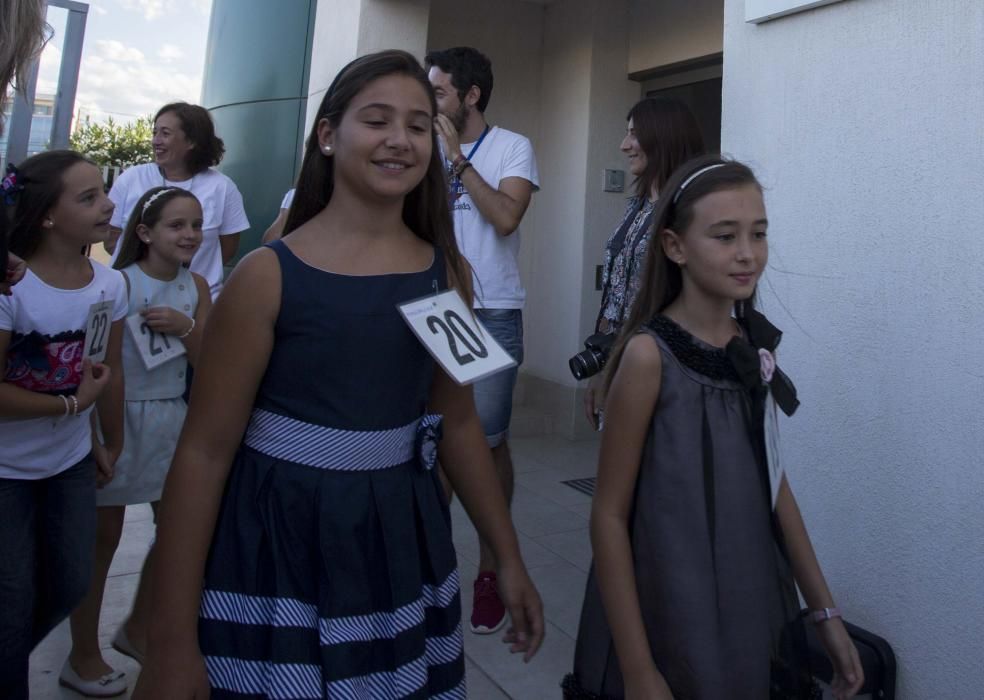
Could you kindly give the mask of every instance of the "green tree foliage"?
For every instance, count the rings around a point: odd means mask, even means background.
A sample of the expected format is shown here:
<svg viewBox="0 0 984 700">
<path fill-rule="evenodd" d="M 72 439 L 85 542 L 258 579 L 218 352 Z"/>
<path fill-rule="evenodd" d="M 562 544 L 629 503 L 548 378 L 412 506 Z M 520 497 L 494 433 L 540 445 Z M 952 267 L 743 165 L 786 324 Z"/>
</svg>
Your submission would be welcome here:
<svg viewBox="0 0 984 700">
<path fill-rule="evenodd" d="M 153 121 L 148 115 L 130 123 L 117 123 L 111 117 L 104 123 L 92 122 L 88 117 L 77 125 L 70 138 L 71 148 L 85 155 L 101 166 L 116 166 L 124 168 L 139 164 L 152 162 L 154 158 L 151 144 Z"/>
</svg>

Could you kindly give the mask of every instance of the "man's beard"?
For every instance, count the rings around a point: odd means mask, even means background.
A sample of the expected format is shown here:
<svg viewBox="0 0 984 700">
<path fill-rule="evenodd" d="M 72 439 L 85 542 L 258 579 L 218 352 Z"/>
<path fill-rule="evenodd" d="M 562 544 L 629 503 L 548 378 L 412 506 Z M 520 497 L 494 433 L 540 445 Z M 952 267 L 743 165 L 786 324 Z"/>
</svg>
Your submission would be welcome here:
<svg viewBox="0 0 984 700">
<path fill-rule="evenodd" d="M 462 102 L 456 111 L 448 115 L 450 120 L 458 133 L 460 134 L 464 131 L 470 112 L 468 105 Z"/>
</svg>

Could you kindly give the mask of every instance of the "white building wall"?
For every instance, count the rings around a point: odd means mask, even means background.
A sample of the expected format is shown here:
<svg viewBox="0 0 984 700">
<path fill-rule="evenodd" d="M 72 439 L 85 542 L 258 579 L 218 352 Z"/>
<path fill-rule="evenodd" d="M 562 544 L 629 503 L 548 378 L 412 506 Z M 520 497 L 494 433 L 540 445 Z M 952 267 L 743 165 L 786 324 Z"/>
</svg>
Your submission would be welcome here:
<svg viewBox="0 0 984 700">
<path fill-rule="evenodd" d="M 984 469 L 984 364 L 984 237 L 981 232 L 984 215 L 984 4 L 976 0 L 850 0 L 756 26 L 744 23 L 744 0 L 725 0 L 723 150 L 754 164 L 766 186 L 772 254 L 762 306 L 785 332 L 780 362 L 797 384 L 803 404 L 796 417 L 783 423 L 786 462 L 820 557 L 837 600 L 851 620 L 888 638 L 898 655 L 901 699 L 979 700 L 984 694 Z"/>
<path fill-rule="evenodd" d="M 422 58 L 427 36 L 430 7 L 430 0 L 318 0 L 312 42 L 312 56 L 309 81 L 305 135 L 310 133 L 322 99 L 340 69 L 356 57 L 386 49 L 402 49 Z"/>
</svg>

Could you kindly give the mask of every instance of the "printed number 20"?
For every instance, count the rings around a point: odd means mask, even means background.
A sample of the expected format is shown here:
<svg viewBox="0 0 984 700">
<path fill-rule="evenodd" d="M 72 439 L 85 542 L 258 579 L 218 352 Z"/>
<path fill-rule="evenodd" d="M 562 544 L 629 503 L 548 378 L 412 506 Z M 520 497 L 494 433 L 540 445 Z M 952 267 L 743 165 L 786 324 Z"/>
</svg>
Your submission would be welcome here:
<svg viewBox="0 0 984 700">
<path fill-rule="evenodd" d="M 474 361 L 476 357 L 483 358 L 488 357 L 488 350 L 468 324 L 454 310 L 446 310 L 443 319 L 433 315 L 427 317 L 427 327 L 435 334 L 440 330 L 444 332 L 448 340 L 449 348 L 456 361 L 462 366 Z M 460 353 L 456 339 L 467 348 L 469 352 Z"/>
</svg>

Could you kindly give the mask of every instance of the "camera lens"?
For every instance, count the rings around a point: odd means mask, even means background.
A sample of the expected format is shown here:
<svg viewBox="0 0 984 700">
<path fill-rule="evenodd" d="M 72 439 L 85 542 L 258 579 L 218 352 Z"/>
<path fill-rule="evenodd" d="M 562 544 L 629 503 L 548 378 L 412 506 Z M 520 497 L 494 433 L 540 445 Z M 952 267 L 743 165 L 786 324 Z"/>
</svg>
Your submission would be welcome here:
<svg viewBox="0 0 984 700">
<path fill-rule="evenodd" d="M 569 361 L 569 365 L 573 376 L 578 380 L 582 380 L 598 373 L 604 365 L 604 355 L 591 349 L 587 349 L 572 357 Z"/>
</svg>

